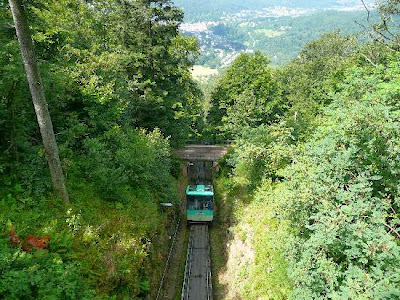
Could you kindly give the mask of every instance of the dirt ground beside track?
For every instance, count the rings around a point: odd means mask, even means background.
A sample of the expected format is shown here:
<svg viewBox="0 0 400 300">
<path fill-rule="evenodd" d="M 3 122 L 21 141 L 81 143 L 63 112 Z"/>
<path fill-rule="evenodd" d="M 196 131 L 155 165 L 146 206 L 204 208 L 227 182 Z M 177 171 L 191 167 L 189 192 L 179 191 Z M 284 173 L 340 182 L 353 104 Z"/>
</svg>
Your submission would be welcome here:
<svg viewBox="0 0 400 300">
<path fill-rule="evenodd" d="M 181 178 L 178 182 L 178 188 L 179 196 L 182 201 L 182 204 L 180 208 L 180 212 L 182 216 L 177 234 L 174 248 L 172 254 L 163 286 L 160 299 L 173 300 L 179 300 L 181 295 L 182 284 L 184 273 L 187 246 L 188 236 L 188 232 L 186 224 L 185 211 L 185 189 L 187 185 L 187 178 Z"/>
</svg>

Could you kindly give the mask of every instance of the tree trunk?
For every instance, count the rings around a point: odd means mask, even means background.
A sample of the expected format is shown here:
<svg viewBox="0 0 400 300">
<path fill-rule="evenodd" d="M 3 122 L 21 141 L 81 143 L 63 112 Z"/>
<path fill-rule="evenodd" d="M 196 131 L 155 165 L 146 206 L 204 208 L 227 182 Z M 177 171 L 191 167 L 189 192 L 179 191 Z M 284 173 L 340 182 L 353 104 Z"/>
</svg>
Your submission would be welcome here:
<svg viewBox="0 0 400 300">
<path fill-rule="evenodd" d="M 33 43 L 30 35 L 26 17 L 21 0 L 9 0 L 10 5 L 15 25 L 17 35 L 21 50 L 32 99 L 44 146 L 47 161 L 49 166 L 53 188 L 59 197 L 68 202 L 69 198 L 66 187 L 64 176 L 61 165 L 58 149 L 48 108 L 45 97 L 45 95 L 39 70 L 34 53 Z"/>
</svg>

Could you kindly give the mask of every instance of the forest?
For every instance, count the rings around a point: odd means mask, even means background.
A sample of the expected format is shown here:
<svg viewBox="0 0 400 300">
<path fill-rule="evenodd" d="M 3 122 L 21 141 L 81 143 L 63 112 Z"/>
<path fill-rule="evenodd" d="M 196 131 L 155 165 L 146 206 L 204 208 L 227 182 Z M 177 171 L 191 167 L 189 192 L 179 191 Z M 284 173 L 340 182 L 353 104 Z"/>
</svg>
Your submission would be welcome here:
<svg viewBox="0 0 400 300">
<path fill-rule="evenodd" d="M 271 66 L 282 66 L 297 56 L 306 43 L 318 38 L 323 34 L 335 30 L 341 30 L 342 34 L 357 34 L 361 41 L 367 40 L 363 28 L 368 23 L 365 8 L 360 1 L 244 1 L 239 2 L 229 1 L 212 1 L 207 5 L 203 5 L 205 1 L 196 4 L 189 0 L 176 1 L 179 6 L 183 8 L 185 13 L 185 22 L 181 28 L 182 33 L 189 36 L 195 36 L 199 41 L 201 49 L 201 55 L 195 64 L 212 68 L 223 68 L 230 64 L 240 51 L 254 52 L 258 50 L 269 56 Z M 371 8 L 368 22 L 376 22 L 379 18 L 373 8 L 371 1 L 365 1 L 365 6 Z"/>
<path fill-rule="evenodd" d="M 222 299 L 399 299 L 400 220 L 399 216 L 399 149 L 400 120 L 399 99 L 399 61 L 398 25 L 395 21 L 400 7 L 397 1 L 385 1 L 379 8 L 381 21 L 366 29 L 371 39 L 369 43 L 360 43 L 354 36 L 331 32 L 307 44 L 296 58 L 279 68 L 271 68 L 268 57 L 261 53 L 241 54 L 214 85 L 209 95 L 211 106 L 207 117 L 211 133 L 236 141 L 224 163 L 217 185 L 220 195 L 220 236 L 216 238 L 214 259 L 221 253 L 228 253 L 228 258 L 216 260 L 215 270 L 226 268 L 218 276 Z"/>
<path fill-rule="evenodd" d="M 195 38 L 184 36 L 178 31 L 185 15 L 172 2 L 161 0 L 107 0 L 93 1 L 71 0 L 45 1 L 1 0 L 0 8 L 0 299 L 155 299 L 170 241 L 171 231 L 179 211 L 161 208 L 160 202 L 172 202 L 176 208 L 180 205 L 177 186 L 180 179 L 181 164 L 171 153 L 188 140 L 234 140 L 226 157 L 222 158 L 215 184 L 218 195 L 218 216 L 213 226 L 212 249 L 215 286 L 218 299 L 400 299 L 400 41 L 398 18 L 400 7 L 396 0 L 379 1 L 378 16 L 363 28 L 369 41 L 338 31 L 332 31 L 306 44 L 297 57 L 279 67 L 271 67 L 271 58 L 261 52 L 242 53 L 205 92 L 192 78 L 190 71 L 199 54 L 199 45 Z M 16 29 L 9 3 L 22 3 L 29 26 L 53 127 L 69 198 L 63 198 L 53 190 L 47 150 L 36 117 Z"/>
<path fill-rule="evenodd" d="M 181 144 L 181 139 L 195 137 L 200 113 L 200 91 L 191 78 L 189 68 L 198 53 L 196 40 L 179 35 L 178 26 L 183 17 L 182 12 L 167 1 L 94 1 L 65 0 L 59 1 L 23 1 L 34 44 L 71 203 L 63 201 L 51 193 L 51 181 L 41 137 L 35 115 L 20 50 L 8 1 L 1 1 L 0 62 L 0 249 L 0 299 L 100 299 L 118 296 L 128 298 L 143 297 L 156 289 L 165 262 L 163 256 L 168 249 L 168 235 L 175 213 L 160 211 L 160 202 L 178 203 L 176 187 L 177 165 L 171 158 L 171 145 Z"/>
<path fill-rule="evenodd" d="M 365 24 L 366 15 L 364 11 L 347 12 L 337 11 L 321 11 L 297 17 L 264 18 L 247 16 L 243 20 L 232 18 L 219 25 L 210 27 L 211 32 L 223 41 L 216 45 L 216 47 L 207 47 L 207 51 L 196 62 L 196 64 L 208 66 L 212 68 L 216 68 L 220 67 L 221 59 L 218 52 L 215 48 L 219 48 L 223 49 L 228 53 L 233 51 L 228 48 L 231 47 L 240 50 L 246 49 L 252 51 L 260 51 L 269 57 L 271 66 L 280 66 L 285 64 L 297 56 L 300 51 L 308 42 L 318 38 L 323 34 L 336 30 L 340 30 L 342 34 L 351 34 L 358 35 L 361 41 L 365 40 L 363 29 L 359 24 Z M 374 13 L 371 18 L 377 18 Z"/>
</svg>

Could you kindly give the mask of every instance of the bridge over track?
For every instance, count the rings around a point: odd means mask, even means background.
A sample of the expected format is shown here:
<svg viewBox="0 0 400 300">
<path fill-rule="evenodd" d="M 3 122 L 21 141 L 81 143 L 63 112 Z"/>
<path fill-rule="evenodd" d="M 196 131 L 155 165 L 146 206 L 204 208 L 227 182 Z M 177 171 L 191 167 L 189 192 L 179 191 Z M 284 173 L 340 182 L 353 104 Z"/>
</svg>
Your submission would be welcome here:
<svg viewBox="0 0 400 300">
<path fill-rule="evenodd" d="M 195 225 L 191 225 L 185 272 L 181 300 L 212 300 L 212 284 L 211 271 L 210 250 L 208 228 L 208 224 L 197 224 Z"/>
<path fill-rule="evenodd" d="M 189 177 L 189 181 L 192 182 L 212 181 L 214 171 L 217 170 L 218 165 L 218 161 L 221 157 L 227 153 L 229 146 L 211 145 L 201 145 L 197 144 L 195 145 L 188 145 L 182 148 L 175 150 L 174 154 L 180 158 L 186 161 L 186 166 L 182 166 L 184 175 Z"/>
<path fill-rule="evenodd" d="M 208 161 L 217 162 L 221 157 L 227 153 L 228 146 L 207 145 L 189 145 L 175 151 L 175 154 L 179 157 L 185 160 L 192 161 Z"/>
</svg>

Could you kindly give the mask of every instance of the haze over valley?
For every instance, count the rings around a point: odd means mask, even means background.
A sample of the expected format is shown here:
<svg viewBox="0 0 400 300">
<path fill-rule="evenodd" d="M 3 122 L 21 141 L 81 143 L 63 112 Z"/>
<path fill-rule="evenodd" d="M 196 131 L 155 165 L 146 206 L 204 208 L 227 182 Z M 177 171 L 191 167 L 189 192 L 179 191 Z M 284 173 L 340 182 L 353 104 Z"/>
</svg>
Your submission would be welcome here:
<svg viewBox="0 0 400 300">
<path fill-rule="evenodd" d="M 335 30 L 340 30 L 342 34 L 362 33 L 362 27 L 355 22 L 366 23 L 367 12 L 361 1 L 357 0 L 296 1 L 269 1 L 265 0 L 229 1 L 224 0 L 208 1 L 178 0 L 174 2 L 185 11 L 185 23 L 181 25 L 181 30 L 185 35 L 194 36 L 198 39 L 201 47 L 201 56 L 197 62 L 201 66 L 216 69 L 225 67 L 231 64 L 238 54 L 243 51 L 251 53 L 259 50 L 269 56 L 272 65 L 282 65 L 297 55 L 306 43 L 319 37 L 323 34 Z M 366 1 L 368 8 L 373 8 L 372 1 Z"/>
</svg>

